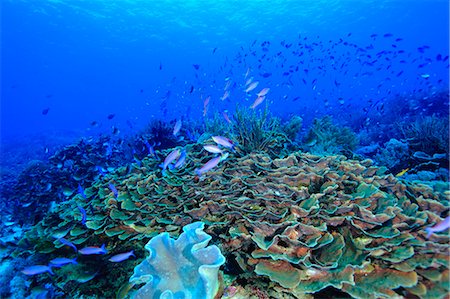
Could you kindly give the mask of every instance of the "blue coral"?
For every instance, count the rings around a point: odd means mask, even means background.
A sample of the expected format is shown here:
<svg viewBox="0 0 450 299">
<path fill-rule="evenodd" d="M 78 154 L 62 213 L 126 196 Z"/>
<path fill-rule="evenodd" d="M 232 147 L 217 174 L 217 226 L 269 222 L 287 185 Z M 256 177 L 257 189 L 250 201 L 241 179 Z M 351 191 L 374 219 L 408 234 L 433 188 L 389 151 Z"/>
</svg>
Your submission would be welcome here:
<svg viewBox="0 0 450 299">
<path fill-rule="evenodd" d="M 214 298 L 219 288 L 218 272 L 221 265 L 225 263 L 225 257 L 221 254 L 220 250 L 216 245 L 207 246 L 212 237 L 203 231 L 204 227 L 204 223 L 200 222 L 195 222 L 184 227 L 183 232 L 176 241 L 170 237 L 168 233 L 162 233 L 150 240 L 145 247 L 151 255 L 134 269 L 134 273 L 130 280 L 132 284 L 145 283 L 135 294 L 134 298 L 142 299 L 147 298 Z"/>
</svg>

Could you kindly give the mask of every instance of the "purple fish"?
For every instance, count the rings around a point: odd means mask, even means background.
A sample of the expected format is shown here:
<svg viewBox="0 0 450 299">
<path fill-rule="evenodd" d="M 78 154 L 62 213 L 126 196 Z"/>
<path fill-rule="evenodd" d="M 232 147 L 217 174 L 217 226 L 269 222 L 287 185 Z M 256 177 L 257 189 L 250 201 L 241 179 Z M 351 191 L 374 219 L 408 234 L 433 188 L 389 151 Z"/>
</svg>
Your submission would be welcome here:
<svg viewBox="0 0 450 299">
<path fill-rule="evenodd" d="M 81 222 L 84 226 L 86 223 L 86 213 L 85 209 L 79 206 L 77 206 L 77 207 L 82 215 L 82 219 Z"/>
<path fill-rule="evenodd" d="M 76 260 L 76 258 L 71 259 L 62 257 L 63 258 L 56 258 L 51 260 L 50 263 L 52 267 L 61 267 L 68 264 L 78 264 Z"/>
<path fill-rule="evenodd" d="M 118 196 L 118 191 L 114 185 L 115 184 L 109 183 L 109 188 L 113 193 L 115 198 L 119 197 Z"/>
<path fill-rule="evenodd" d="M 54 275 L 53 271 L 52 271 L 50 266 L 44 265 L 32 265 L 34 266 L 29 266 L 25 268 L 21 272 L 26 275 L 34 275 L 41 274 L 47 272 L 51 274 L 52 275 Z"/>
<path fill-rule="evenodd" d="M 132 249 L 131 251 L 115 255 L 110 258 L 109 261 L 114 262 L 121 262 L 125 260 L 126 260 L 132 256 L 135 257 L 134 252 Z"/>
<path fill-rule="evenodd" d="M 162 169 L 163 175 L 164 175 L 167 168 L 169 164 L 176 160 L 180 155 L 180 150 L 178 149 L 176 149 L 167 155 L 167 156 L 164 161 L 162 165 L 163 171 Z"/>
<path fill-rule="evenodd" d="M 234 145 L 231 140 L 225 137 L 219 136 L 213 136 L 212 138 L 214 142 L 216 142 L 218 144 L 230 149 L 233 149 Z"/>
<path fill-rule="evenodd" d="M 101 247 L 93 246 L 85 247 L 79 250 L 78 252 L 81 254 L 85 255 L 89 255 L 106 254 L 107 252 L 107 251 L 104 244 L 103 243 Z"/>
<path fill-rule="evenodd" d="M 207 172 L 218 165 L 218 163 L 221 161 L 221 157 L 220 156 L 213 158 L 203 165 L 204 166 L 199 169 L 194 170 L 199 177 L 203 175 L 206 171 Z"/>
<path fill-rule="evenodd" d="M 427 237 L 428 239 L 431 235 L 432 234 L 436 232 L 441 232 L 449 228 L 450 228 L 450 216 L 447 216 L 445 219 L 440 222 L 436 224 L 432 227 L 428 227 L 424 230 L 427 232 Z"/>
<path fill-rule="evenodd" d="M 175 168 L 179 169 L 178 168 L 182 167 L 186 160 L 186 152 L 184 149 L 181 153 L 180 157 L 179 158 L 174 165 L 174 169 Z"/>
<path fill-rule="evenodd" d="M 173 131 L 173 135 L 176 136 L 177 136 L 181 129 L 182 123 L 180 119 L 175 123 L 175 125 Z"/>
<path fill-rule="evenodd" d="M 63 238 L 59 238 L 58 240 L 63 244 L 72 248 L 73 248 L 75 252 L 78 252 L 78 250 L 76 246 L 71 242 Z"/>
<path fill-rule="evenodd" d="M 209 145 L 204 145 L 203 148 L 207 151 L 211 153 L 221 154 L 224 151 L 221 149 L 216 145 L 211 145 L 207 144 Z"/>
</svg>

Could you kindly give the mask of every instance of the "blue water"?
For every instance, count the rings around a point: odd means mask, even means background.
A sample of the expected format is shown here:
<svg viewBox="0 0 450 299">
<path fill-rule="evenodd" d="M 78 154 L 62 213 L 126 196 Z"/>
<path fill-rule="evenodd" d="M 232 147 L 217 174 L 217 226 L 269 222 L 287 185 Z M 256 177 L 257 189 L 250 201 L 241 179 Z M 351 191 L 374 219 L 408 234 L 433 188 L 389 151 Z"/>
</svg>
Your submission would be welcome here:
<svg viewBox="0 0 450 299">
<path fill-rule="evenodd" d="M 444 63 L 436 61 L 436 55 L 448 56 L 448 1 L 159 1 L 34 1 L 2 1 L 2 45 L 1 134 L 3 140 L 19 135 L 44 134 L 72 131 L 77 136 L 109 131 L 113 125 L 125 132 L 131 127 L 141 127 L 154 118 L 200 117 L 203 103 L 201 97 L 211 96 L 210 113 L 231 107 L 238 103 L 246 105 L 254 99 L 246 99 L 245 93 L 234 92 L 228 101 L 221 103 L 226 77 L 240 86 L 245 83 L 244 76 L 248 67 L 252 69 L 252 75 L 261 81 L 260 86 L 273 88 L 270 99 L 272 111 L 277 114 L 296 113 L 306 115 L 330 113 L 347 122 L 349 109 L 355 114 L 361 113 L 359 109 L 370 100 L 390 99 L 396 94 L 410 95 L 420 88 L 427 88 L 421 74 L 430 74 L 433 88 L 448 91 L 448 60 Z M 241 64 L 234 58 L 256 51 L 258 58 L 263 54 L 260 45 L 263 41 L 271 41 L 270 56 L 280 51 L 287 60 L 284 69 L 280 69 L 280 61 L 264 61 L 262 70 L 274 73 L 270 78 L 258 78 L 258 60 L 249 58 Z M 382 55 L 372 68 L 373 74 L 356 80 L 351 76 L 371 69 L 362 62 L 376 60 L 375 54 L 382 50 L 406 52 L 400 57 L 386 61 Z M 362 47 L 373 45 L 372 58 L 358 58 L 350 46 L 339 45 L 332 49 L 329 44 L 341 40 Z M 293 86 L 282 86 L 288 79 L 280 75 L 290 65 L 296 65 L 300 61 L 304 62 L 300 69 L 310 69 L 308 76 L 302 71 L 291 79 Z M 289 55 L 299 42 L 309 43 L 312 48 L 311 54 L 300 58 Z M 168 91 L 172 92 L 167 104 L 167 115 L 163 116 L 160 107 L 163 95 Z M 352 106 L 342 111 L 335 101 L 339 96 Z M 280 45 L 281 40 L 294 45 L 287 50 Z M 319 78 L 314 92 L 311 83 L 314 78 Z M 96 128 L 89 126 L 92 121 L 100 122 L 100 126 Z M 424 53 L 418 52 L 417 47 L 429 46 Z M 332 68 L 329 58 L 331 54 L 337 62 Z M 200 69 L 196 72 L 191 64 L 200 64 Z M 105 118 L 110 114 L 116 114 L 112 121 Z M 325 65 L 323 73 L 314 67 Z M 304 78 L 309 82 L 305 87 L 300 81 Z M 339 89 L 332 83 L 335 79 L 340 83 Z M 385 33 L 391 33 L 394 37 L 384 38 Z M 418 69 L 420 63 L 426 63 L 425 67 Z M 49 109 L 47 115 L 42 114 L 43 109 Z M 195 89 L 193 93 L 189 93 L 192 84 Z M 342 70 L 350 70 L 346 76 Z M 297 95 L 301 99 L 292 102 Z M 403 70 L 403 75 L 394 76 Z"/>
</svg>

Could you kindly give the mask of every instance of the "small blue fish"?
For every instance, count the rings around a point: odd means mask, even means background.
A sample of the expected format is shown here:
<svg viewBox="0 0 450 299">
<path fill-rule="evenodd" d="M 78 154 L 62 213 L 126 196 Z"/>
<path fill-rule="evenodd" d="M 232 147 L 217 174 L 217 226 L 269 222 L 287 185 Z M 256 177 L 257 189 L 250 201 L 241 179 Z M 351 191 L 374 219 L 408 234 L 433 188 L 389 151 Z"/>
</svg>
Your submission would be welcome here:
<svg viewBox="0 0 450 299">
<path fill-rule="evenodd" d="M 109 261 L 114 262 L 121 262 L 126 260 L 132 256 L 135 257 L 134 252 L 132 249 L 131 251 L 115 255 L 110 258 Z"/>
<path fill-rule="evenodd" d="M 87 198 L 83 187 L 79 184 L 78 185 L 78 192 L 82 197 L 86 199 Z"/>
<path fill-rule="evenodd" d="M 78 252 L 78 250 L 76 246 L 71 242 L 63 238 L 59 238 L 58 240 L 63 244 L 72 248 L 73 248 L 75 252 Z"/>
<path fill-rule="evenodd" d="M 78 251 L 80 254 L 87 255 L 107 254 L 107 251 L 104 244 L 103 243 L 101 247 L 93 246 L 84 247 Z"/>
<path fill-rule="evenodd" d="M 63 258 L 56 258 L 51 260 L 50 263 L 52 267 L 58 267 L 58 268 L 68 264 L 78 264 L 76 260 L 76 258 L 71 259 L 62 257 Z"/>
<path fill-rule="evenodd" d="M 119 197 L 118 196 L 118 191 L 115 186 L 111 183 L 109 183 L 109 187 L 110 189 L 113 193 L 115 198 Z"/>
<path fill-rule="evenodd" d="M 154 157 L 156 157 L 156 154 L 153 146 L 149 144 L 150 143 L 146 140 L 144 140 L 144 145 L 146 146 L 148 153 L 148 155 L 150 155 Z"/>
<path fill-rule="evenodd" d="M 84 226 L 86 223 L 86 218 L 87 218 L 85 209 L 79 206 L 76 207 L 79 209 L 79 210 L 82 216 L 81 224 L 82 223 Z"/>
<path fill-rule="evenodd" d="M 50 266 L 44 265 L 32 265 L 34 266 L 29 266 L 23 269 L 21 272 L 26 275 L 34 275 L 41 274 L 47 272 L 51 274 L 52 275 L 54 275 L 53 271 L 52 271 Z"/>
</svg>

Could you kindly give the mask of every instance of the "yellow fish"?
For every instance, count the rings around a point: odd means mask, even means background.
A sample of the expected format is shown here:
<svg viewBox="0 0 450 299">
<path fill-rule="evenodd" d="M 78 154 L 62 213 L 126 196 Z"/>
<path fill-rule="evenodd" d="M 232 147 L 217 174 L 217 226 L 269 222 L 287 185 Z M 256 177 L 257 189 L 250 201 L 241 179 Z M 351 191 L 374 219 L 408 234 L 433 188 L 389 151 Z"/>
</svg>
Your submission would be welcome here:
<svg viewBox="0 0 450 299">
<path fill-rule="evenodd" d="M 396 177 L 400 177 L 404 175 L 406 172 L 410 170 L 410 168 L 405 168 L 407 169 L 404 169 L 397 174 L 396 173 Z"/>
</svg>

